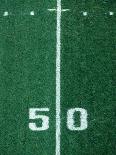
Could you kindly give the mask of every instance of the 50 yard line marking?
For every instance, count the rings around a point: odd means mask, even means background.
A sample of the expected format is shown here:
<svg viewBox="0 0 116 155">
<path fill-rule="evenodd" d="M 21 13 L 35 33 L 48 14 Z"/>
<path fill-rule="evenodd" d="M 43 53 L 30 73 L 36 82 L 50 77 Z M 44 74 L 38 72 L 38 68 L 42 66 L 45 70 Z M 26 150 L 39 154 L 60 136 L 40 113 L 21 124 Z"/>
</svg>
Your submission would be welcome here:
<svg viewBox="0 0 116 155">
<path fill-rule="evenodd" d="M 57 19 L 56 34 L 56 150 L 55 148 L 56 155 L 60 155 L 60 150 L 61 152 L 60 148 L 61 142 L 61 100 L 60 102 L 61 96 L 61 76 L 60 78 L 61 74 L 60 70 L 61 68 L 61 13 L 64 12 L 69 11 L 69 9 L 62 9 L 61 4 L 61 0 L 57 0 L 57 9 L 53 8 L 54 9 L 48 9 L 48 11 L 56 11 L 57 13 Z"/>
<path fill-rule="evenodd" d="M 60 155 L 60 151 L 61 135 L 61 106 L 60 99 L 61 95 L 60 88 L 60 81 L 61 83 L 60 75 L 61 55 L 61 11 L 62 13 L 61 6 L 61 0 L 57 0 L 57 21 L 56 36 L 56 155 Z"/>
</svg>

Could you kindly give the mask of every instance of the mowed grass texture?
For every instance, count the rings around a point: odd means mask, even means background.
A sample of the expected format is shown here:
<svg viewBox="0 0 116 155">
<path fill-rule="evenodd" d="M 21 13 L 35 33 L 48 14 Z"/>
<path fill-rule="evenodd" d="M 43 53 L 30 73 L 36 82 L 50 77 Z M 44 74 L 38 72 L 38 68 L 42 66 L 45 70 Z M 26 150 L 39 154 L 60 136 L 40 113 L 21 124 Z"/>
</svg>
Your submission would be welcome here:
<svg viewBox="0 0 116 155">
<path fill-rule="evenodd" d="M 62 136 L 61 149 L 62 155 L 114 155 L 116 151 L 115 142 L 116 136 L 115 132 L 116 128 L 115 123 L 115 110 L 116 108 L 114 100 L 114 85 L 115 68 L 114 63 L 116 49 L 116 13 L 112 16 L 109 15 L 109 11 L 116 12 L 116 1 L 84 1 L 78 0 L 70 1 L 64 0 L 62 3 L 63 6 L 70 9 L 70 13 L 64 13 L 62 16 L 62 66 L 61 65 L 62 71 L 61 87 L 62 89 L 61 94 L 62 102 Z M 66 110 L 71 108 L 78 107 L 87 109 L 88 113 L 88 129 L 84 131 L 69 131 L 66 127 Z M 87 16 L 83 16 L 83 12 L 87 12 Z"/>
<path fill-rule="evenodd" d="M 0 93 L 0 155 L 55 155 L 55 144 L 56 146 L 55 135 L 56 130 L 55 121 L 56 107 L 55 103 L 56 93 L 55 91 L 56 69 L 56 11 L 51 12 L 46 9 L 56 8 L 56 0 L 38 1 L 40 0 L 11 0 L 5 1 L 1 0 L 0 3 Z M 115 134 L 115 103 L 114 92 L 115 64 L 116 36 L 116 4 L 115 0 L 101 0 L 97 1 L 93 0 L 86 1 L 78 0 L 62 0 L 62 9 L 71 9 L 68 11 L 62 12 L 61 31 L 61 155 L 114 155 L 116 151 L 115 144 L 116 135 Z M 67 127 L 67 110 L 71 108 L 83 108 L 87 110 L 88 114 L 88 128 L 83 131 L 70 131 Z M 29 122 L 29 108 L 49 108 L 50 112 L 43 113 L 50 118 L 49 130 L 38 132 L 31 131 L 28 126 Z M 75 114 L 75 121 L 79 126 L 79 115 Z M 4 11 L 8 11 L 8 16 L 3 17 Z M 34 11 L 34 16 L 30 15 L 30 11 Z M 112 15 L 109 14 L 110 11 L 115 13 Z M 35 121 L 39 126 L 41 122 Z M 83 12 L 87 12 L 85 16 L 84 17 Z"/>
<path fill-rule="evenodd" d="M 35 154 L 42 155 L 53 155 L 55 148 L 55 62 L 56 40 L 56 14 L 51 14 L 47 9 L 57 3 L 53 1 L 20 1 L 16 1 L 8 1 L 6 4 L 3 0 L 0 5 L 1 12 L 0 25 L 0 90 L 0 143 L 0 155 L 31 155 Z M 29 108 L 50 108 L 51 112 L 46 114 L 50 117 L 50 126 L 49 130 L 42 132 L 34 132 L 30 130 L 28 126 L 29 122 Z M 3 11 L 8 11 L 10 15 L 6 17 L 2 17 Z M 34 16 L 30 16 L 30 11 L 34 10 L 36 15 Z"/>
</svg>

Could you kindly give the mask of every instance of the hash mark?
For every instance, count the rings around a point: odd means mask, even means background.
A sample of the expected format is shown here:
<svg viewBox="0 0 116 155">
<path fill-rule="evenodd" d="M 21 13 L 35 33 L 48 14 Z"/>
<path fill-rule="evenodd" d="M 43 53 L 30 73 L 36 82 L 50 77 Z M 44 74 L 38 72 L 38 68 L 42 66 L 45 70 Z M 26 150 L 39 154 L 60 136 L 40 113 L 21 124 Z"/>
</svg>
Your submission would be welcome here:
<svg viewBox="0 0 116 155">
<path fill-rule="evenodd" d="M 4 16 L 8 16 L 8 12 L 6 10 L 3 15 Z"/>
<path fill-rule="evenodd" d="M 114 12 L 111 12 L 110 10 L 109 14 L 110 16 L 114 15 Z"/>
<path fill-rule="evenodd" d="M 87 16 L 88 14 L 88 12 L 83 12 L 83 16 Z"/>
<path fill-rule="evenodd" d="M 54 12 L 52 11 L 56 11 L 58 10 L 54 8 L 52 9 L 48 9 L 48 11 Z M 63 12 L 70 11 L 70 9 L 62 9 L 61 11 Z"/>
<path fill-rule="evenodd" d="M 31 11 L 30 14 L 32 16 L 36 15 L 35 14 L 34 11 Z"/>
</svg>

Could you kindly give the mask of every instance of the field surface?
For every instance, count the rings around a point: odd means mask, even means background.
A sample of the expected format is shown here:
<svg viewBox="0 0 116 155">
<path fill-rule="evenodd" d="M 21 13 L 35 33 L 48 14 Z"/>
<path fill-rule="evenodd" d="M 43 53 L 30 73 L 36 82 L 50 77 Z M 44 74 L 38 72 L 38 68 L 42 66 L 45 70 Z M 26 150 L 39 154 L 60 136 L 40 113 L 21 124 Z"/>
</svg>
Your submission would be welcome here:
<svg viewBox="0 0 116 155">
<path fill-rule="evenodd" d="M 0 155 L 114 155 L 116 152 L 116 148 L 115 144 L 116 140 L 116 128 L 115 121 L 116 117 L 115 112 L 116 108 L 114 94 L 115 85 L 114 81 L 116 73 L 115 70 L 116 44 L 116 0 L 87 0 L 62 0 L 61 21 L 60 29 L 61 27 L 60 45 L 61 43 L 60 72 L 61 77 L 60 82 L 60 100 L 61 111 L 60 120 L 60 128 L 61 132 L 60 139 L 60 153 L 56 148 L 57 143 L 56 140 L 56 89 L 56 66 L 57 28 L 57 17 L 58 13 L 56 0 L 7 0 L 9 1 L 0 0 Z M 86 109 L 88 115 L 87 120 L 88 124 L 87 129 L 80 131 L 72 131 L 67 126 L 67 110 L 76 108 L 81 108 Z M 42 125 L 41 120 L 29 120 L 29 108 L 49 108 L 49 112 L 39 112 L 39 114 L 49 116 L 49 128 L 44 131 L 32 131 L 29 127 L 29 122 L 35 122 L 37 127 Z M 80 114 L 75 112 L 74 119 L 76 126 L 80 126 Z"/>
</svg>

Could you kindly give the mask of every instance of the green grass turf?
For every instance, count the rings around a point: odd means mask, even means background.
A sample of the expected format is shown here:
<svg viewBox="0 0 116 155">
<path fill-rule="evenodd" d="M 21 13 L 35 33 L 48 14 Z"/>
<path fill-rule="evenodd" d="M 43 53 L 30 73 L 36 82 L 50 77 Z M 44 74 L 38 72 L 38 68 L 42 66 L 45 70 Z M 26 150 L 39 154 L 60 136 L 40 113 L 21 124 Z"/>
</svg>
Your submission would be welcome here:
<svg viewBox="0 0 116 155">
<path fill-rule="evenodd" d="M 56 5 L 56 0 L 51 1 L 25 0 L 6 1 L 1 0 L 0 3 L 0 93 L 0 155 L 55 155 L 55 73 L 56 34 L 56 13 L 47 11 L 48 8 L 54 8 Z M 61 133 L 61 155 L 115 155 L 115 121 L 114 109 L 115 105 L 114 100 L 114 86 L 113 82 L 114 78 L 114 58 L 116 46 L 116 1 L 101 0 L 97 1 L 66 0 L 62 0 L 62 7 L 71 10 L 68 12 L 62 12 L 62 22 L 61 26 L 62 30 L 61 39 L 62 44 L 61 57 L 61 108 L 62 112 Z M 34 132 L 29 130 L 28 125 L 29 121 L 28 116 L 28 110 L 33 107 L 36 108 L 50 108 L 49 117 L 50 115 L 50 127 L 47 131 L 39 132 Z M 66 127 L 66 113 L 69 108 L 74 108 L 79 107 L 87 109 L 88 113 L 88 129 L 84 131 L 69 131 Z M 2 15 L 4 11 L 8 11 L 11 15 L 7 17 L 3 17 Z M 108 15 L 108 11 L 115 11 L 115 16 L 110 16 Z M 88 16 L 84 17 L 81 11 L 88 11 Z M 35 11 L 35 16 L 30 16 L 29 12 L 33 10 Z"/>
<path fill-rule="evenodd" d="M 0 63 L 1 61 L 0 67 L 0 120 L 1 135 L 0 140 L 0 155 L 31 155 L 35 154 L 42 155 L 53 155 L 55 148 L 55 62 L 56 40 L 56 14 L 48 12 L 47 9 L 51 6 L 56 4 L 53 2 L 35 1 L 31 1 L 28 3 L 23 1 L 19 3 L 19 1 L 13 1 L 0 6 L 6 8 L 3 10 L 8 10 L 12 15 L 5 17 L 0 17 Z M 28 125 L 29 121 L 28 117 L 28 110 L 33 107 L 36 108 L 36 107 L 43 108 L 48 107 L 52 111 L 48 114 L 50 117 L 50 127 L 48 131 L 42 132 L 33 132 L 29 130 Z M 29 14 L 33 9 L 37 14 L 34 16 L 30 16 Z"/>
<path fill-rule="evenodd" d="M 70 13 L 64 13 L 62 16 L 62 81 L 62 117 L 64 121 L 62 121 L 62 145 L 61 149 L 63 155 L 107 155 L 115 155 L 115 113 L 114 92 L 113 94 L 114 88 L 113 80 L 114 76 L 114 58 L 116 46 L 115 47 L 116 37 L 116 16 L 109 16 L 108 14 L 104 14 L 109 10 L 116 11 L 116 5 L 115 1 L 103 4 L 103 2 L 99 3 L 94 1 L 83 2 L 74 0 L 74 4 L 71 0 L 67 2 L 66 0 L 65 0 L 63 4 L 64 7 L 71 9 Z M 80 107 L 84 108 L 88 110 L 88 120 L 89 124 L 87 130 L 78 132 L 74 132 L 67 130 L 65 122 L 66 118 L 66 110 L 73 107 Z M 81 11 L 88 11 L 88 16 L 83 17 Z"/>
</svg>

